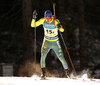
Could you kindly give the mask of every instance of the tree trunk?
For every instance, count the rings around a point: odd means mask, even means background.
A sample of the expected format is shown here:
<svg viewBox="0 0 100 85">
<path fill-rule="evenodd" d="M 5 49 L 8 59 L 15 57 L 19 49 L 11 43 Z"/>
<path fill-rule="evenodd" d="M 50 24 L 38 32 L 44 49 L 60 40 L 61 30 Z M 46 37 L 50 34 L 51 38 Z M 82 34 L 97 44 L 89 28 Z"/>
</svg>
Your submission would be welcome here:
<svg viewBox="0 0 100 85">
<path fill-rule="evenodd" d="M 72 15 L 72 5 L 73 1 L 72 0 L 68 0 L 68 8 L 67 13 L 70 18 Z"/>
<path fill-rule="evenodd" d="M 22 0 L 22 7 L 23 21 L 23 29 L 24 33 L 23 31 L 24 35 L 24 43 L 23 43 L 25 48 L 24 51 L 24 58 L 22 62 L 21 63 L 19 71 L 19 76 L 32 76 L 33 74 L 32 75 L 33 71 L 33 47 L 32 49 L 33 45 L 33 41 L 32 30 L 30 24 L 31 26 L 31 19 L 32 21 L 31 17 L 32 13 L 31 15 L 32 11 L 31 7 L 32 5 L 31 0 Z"/>
<path fill-rule="evenodd" d="M 65 0 L 58 0 L 58 11 L 59 9 L 58 14 L 59 14 L 57 18 L 59 19 L 64 29 L 64 32 L 62 34 L 66 43 L 67 40 L 66 30 L 66 26 L 65 13 L 66 15 L 65 10 L 65 5 L 64 7 L 65 3 L 64 4 Z"/>
<path fill-rule="evenodd" d="M 86 46 L 85 37 L 85 27 L 84 14 L 84 4 L 83 0 L 79 0 L 79 31 L 80 29 L 79 33 L 80 45 L 80 65 L 81 69 L 82 69 L 86 68 L 87 64 L 86 50 Z"/>
<path fill-rule="evenodd" d="M 33 48 L 32 50 L 33 43 L 33 39 L 31 38 L 33 38 L 32 34 L 32 30 L 30 24 L 32 19 L 31 18 L 32 13 L 31 15 L 32 12 L 31 5 L 32 7 L 31 2 L 31 0 L 23 0 L 23 4 L 22 2 L 23 6 L 22 5 L 23 14 L 23 24 L 24 36 L 24 40 L 25 50 L 24 57 L 28 59 L 29 59 L 33 57 Z"/>
<path fill-rule="evenodd" d="M 65 29 L 64 34 L 66 37 L 66 28 L 65 30 L 66 25 L 65 14 L 66 14 L 65 10 L 65 6 L 64 6 L 65 4 L 65 0 L 59 0 L 58 3 L 59 16 L 59 19 L 61 23 L 62 24 L 64 29 Z"/>
</svg>

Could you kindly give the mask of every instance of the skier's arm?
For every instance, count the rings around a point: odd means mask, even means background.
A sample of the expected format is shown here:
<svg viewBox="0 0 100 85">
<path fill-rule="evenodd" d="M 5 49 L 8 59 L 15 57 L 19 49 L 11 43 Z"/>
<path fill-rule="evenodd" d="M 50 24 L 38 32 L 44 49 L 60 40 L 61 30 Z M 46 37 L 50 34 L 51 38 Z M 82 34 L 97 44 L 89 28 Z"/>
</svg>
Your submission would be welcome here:
<svg viewBox="0 0 100 85">
<path fill-rule="evenodd" d="M 36 25 L 36 27 L 43 24 L 45 19 L 43 18 L 39 19 L 41 20 L 36 21 L 36 22 L 35 24 L 35 19 L 32 19 L 31 26 L 31 27 L 35 27 Z"/>
<path fill-rule="evenodd" d="M 56 28 L 58 24 L 60 24 L 60 22 L 57 18 L 55 21 L 55 24 Z M 63 29 L 62 25 L 60 25 L 60 28 L 59 30 L 62 32 L 64 32 L 64 27 Z"/>
</svg>

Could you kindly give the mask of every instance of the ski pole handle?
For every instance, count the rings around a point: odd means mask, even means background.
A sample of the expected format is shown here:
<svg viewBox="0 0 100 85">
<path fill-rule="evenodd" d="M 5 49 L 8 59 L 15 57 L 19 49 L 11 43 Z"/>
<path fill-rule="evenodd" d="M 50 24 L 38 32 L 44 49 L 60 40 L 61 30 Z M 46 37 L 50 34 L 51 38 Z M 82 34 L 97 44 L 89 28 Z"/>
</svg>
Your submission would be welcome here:
<svg viewBox="0 0 100 85">
<path fill-rule="evenodd" d="M 33 12 L 33 17 L 34 19 L 38 17 L 36 17 L 37 15 L 37 13 L 35 9 Z"/>
</svg>

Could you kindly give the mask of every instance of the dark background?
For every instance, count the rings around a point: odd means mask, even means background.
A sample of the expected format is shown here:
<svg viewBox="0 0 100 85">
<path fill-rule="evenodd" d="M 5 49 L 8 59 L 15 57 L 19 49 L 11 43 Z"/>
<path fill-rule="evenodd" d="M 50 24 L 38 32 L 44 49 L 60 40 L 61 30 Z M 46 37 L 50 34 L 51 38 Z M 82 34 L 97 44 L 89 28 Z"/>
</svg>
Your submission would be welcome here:
<svg viewBox="0 0 100 85">
<path fill-rule="evenodd" d="M 56 4 L 56 15 L 58 19 L 59 19 L 65 30 L 65 31 L 66 32 L 62 33 L 66 44 L 68 49 L 74 65 L 77 71 L 79 71 L 87 68 L 92 69 L 92 75 L 94 74 L 94 70 L 100 69 L 100 10 L 100 0 L 0 0 L 0 50 L 0 63 L 14 63 L 16 72 L 14 73 L 17 77 L 19 73 L 20 75 L 19 69 L 24 68 L 24 66 L 28 65 L 23 72 L 23 76 L 30 76 L 32 75 L 28 75 L 29 71 L 26 70 L 27 68 L 31 68 L 33 69 L 29 63 L 28 64 L 25 62 L 29 62 L 33 63 L 34 61 L 34 30 L 32 27 L 31 29 L 32 12 L 36 9 L 38 14 L 37 16 L 37 20 L 38 20 L 43 17 L 44 17 L 44 12 L 47 10 L 51 10 L 53 14 L 53 7 L 52 3 L 55 2 Z M 61 63 L 59 61 L 56 57 L 55 53 L 51 50 L 47 58 L 47 69 L 55 69 L 59 71 L 59 69 L 62 69 Z M 40 61 L 41 53 L 41 49 L 44 33 L 43 28 L 44 27 L 40 26 L 36 28 L 37 44 L 37 63 L 41 62 Z M 72 69 L 72 67 L 67 55 L 65 48 L 62 41 L 60 36 L 60 39 L 64 55 L 68 63 L 70 68 Z"/>
</svg>

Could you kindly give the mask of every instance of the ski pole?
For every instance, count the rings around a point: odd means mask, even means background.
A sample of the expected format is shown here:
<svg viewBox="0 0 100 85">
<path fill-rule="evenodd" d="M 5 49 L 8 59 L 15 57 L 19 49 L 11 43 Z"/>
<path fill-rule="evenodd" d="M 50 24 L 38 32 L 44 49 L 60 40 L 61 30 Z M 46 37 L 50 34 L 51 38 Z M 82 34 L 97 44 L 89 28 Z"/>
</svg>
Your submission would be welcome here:
<svg viewBox="0 0 100 85">
<path fill-rule="evenodd" d="M 34 60 L 36 64 L 36 17 L 35 20 L 35 25 L 34 36 Z"/>
<path fill-rule="evenodd" d="M 37 13 L 36 10 L 34 10 L 33 15 L 33 16 L 35 20 L 34 25 L 35 25 L 34 32 L 34 60 L 36 64 L 36 17 Z"/>
<path fill-rule="evenodd" d="M 56 3 L 53 3 L 53 7 L 54 15 L 55 17 L 55 7 Z"/>
<path fill-rule="evenodd" d="M 65 47 L 67 53 L 70 60 L 72 66 L 75 73 L 75 76 L 77 76 L 76 71 L 75 69 L 72 61 L 69 53 L 67 47 L 65 43 L 62 35 L 60 31 L 59 32 L 61 37 Z M 56 16 L 55 13 L 55 5 L 57 4 L 53 3 L 53 6 L 54 16 Z"/>
<path fill-rule="evenodd" d="M 66 45 L 62 35 L 60 31 L 59 32 L 61 37 L 65 47 L 67 53 L 70 60 L 72 66 L 75 73 L 75 76 L 77 76 L 77 74 L 74 66 L 71 58 Z"/>
</svg>

